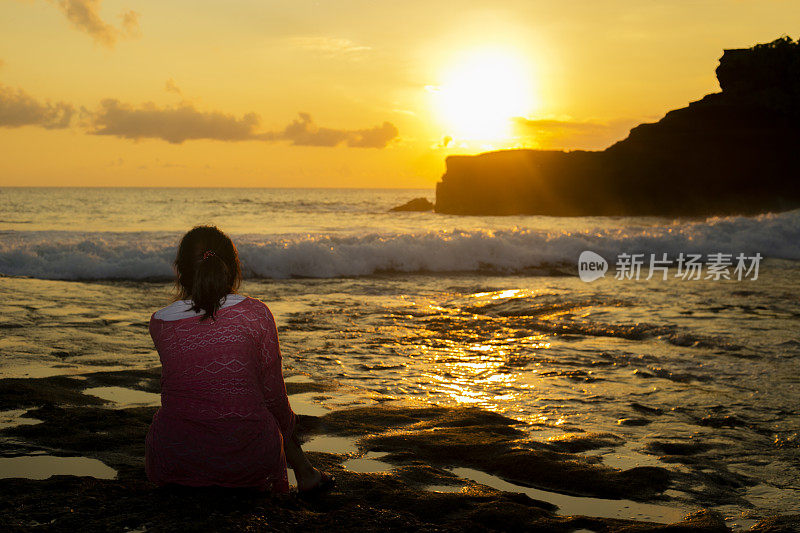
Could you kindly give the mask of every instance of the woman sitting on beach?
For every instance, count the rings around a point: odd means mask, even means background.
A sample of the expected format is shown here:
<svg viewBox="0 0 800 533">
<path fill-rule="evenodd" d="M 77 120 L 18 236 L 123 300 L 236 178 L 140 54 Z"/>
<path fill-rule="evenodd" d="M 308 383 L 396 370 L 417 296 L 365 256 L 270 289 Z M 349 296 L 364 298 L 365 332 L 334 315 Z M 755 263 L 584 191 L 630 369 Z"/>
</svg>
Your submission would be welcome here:
<svg viewBox="0 0 800 533">
<path fill-rule="evenodd" d="M 332 484 L 332 478 L 313 467 L 301 449 L 295 431 L 295 416 L 289 404 L 281 367 L 281 357 L 274 318 L 264 302 L 235 293 L 241 280 L 241 270 L 236 249 L 229 237 L 215 227 L 201 226 L 190 230 L 181 240 L 175 262 L 179 300 L 155 313 L 150 320 L 150 332 L 162 364 L 162 406 L 155 414 L 146 439 L 146 470 L 149 479 L 159 485 L 172 484 L 195 486 L 252 487 L 281 494 L 289 491 L 286 465 L 287 459 L 295 473 L 299 492 L 306 493 L 324 490 Z"/>
</svg>

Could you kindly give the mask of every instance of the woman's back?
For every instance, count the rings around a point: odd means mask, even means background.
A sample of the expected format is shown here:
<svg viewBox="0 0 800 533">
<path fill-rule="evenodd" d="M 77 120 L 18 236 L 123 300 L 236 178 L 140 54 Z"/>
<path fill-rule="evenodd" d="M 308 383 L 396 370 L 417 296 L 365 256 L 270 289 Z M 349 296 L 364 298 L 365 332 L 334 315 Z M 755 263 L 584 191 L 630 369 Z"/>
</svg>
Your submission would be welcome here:
<svg viewBox="0 0 800 533">
<path fill-rule="evenodd" d="M 162 361 L 162 405 L 164 409 L 173 410 L 189 418 L 204 419 L 235 418 L 262 419 L 268 415 L 265 385 L 266 370 L 278 366 L 280 358 L 272 317 L 267 307 L 259 301 L 238 295 L 230 295 L 214 320 L 201 320 L 195 313 L 182 311 L 190 305 L 180 301 L 154 314 L 150 326 L 150 331 Z"/>
<path fill-rule="evenodd" d="M 148 439 L 148 474 L 154 482 L 190 485 L 254 486 L 279 491 L 288 490 L 285 461 L 282 451 L 282 440 L 291 434 L 294 424 L 294 415 L 289 406 L 281 371 L 281 359 L 274 319 L 266 305 L 257 300 L 237 295 L 228 295 L 213 319 L 204 319 L 191 309 L 191 302 L 179 301 L 155 313 L 150 321 L 150 331 L 162 362 L 162 407 L 156 415 Z"/>
</svg>

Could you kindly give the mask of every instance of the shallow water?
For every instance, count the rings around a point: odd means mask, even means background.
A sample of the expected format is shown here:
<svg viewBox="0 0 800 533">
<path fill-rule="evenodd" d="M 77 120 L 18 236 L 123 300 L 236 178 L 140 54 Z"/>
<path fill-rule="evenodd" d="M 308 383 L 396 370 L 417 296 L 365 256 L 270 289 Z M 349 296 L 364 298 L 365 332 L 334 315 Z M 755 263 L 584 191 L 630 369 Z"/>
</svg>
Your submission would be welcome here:
<svg viewBox="0 0 800 533">
<path fill-rule="evenodd" d="M 327 435 L 321 435 L 313 437 L 302 444 L 303 450 L 310 452 L 319 452 L 340 454 L 344 455 L 357 454 L 359 450 L 354 439 L 350 438 Z"/>
<path fill-rule="evenodd" d="M 684 516 L 697 509 L 690 510 L 660 505 L 647 504 L 628 500 L 613 500 L 570 496 L 542 490 L 520 486 L 503 480 L 495 476 L 469 468 L 456 468 L 451 471 L 460 477 L 503 491 L 523 493 L 534 499 L 548 502 L 558 506 L 558 514 L 569 516 L 580 515 L 610 518 L 620 518 L 661 523 L 672 523 L 681 521 Z"/>
<path fill-rule="evenodd" d="M 534 499 L 550 503 L 558 507 L 557 513 L 567 516 L 581 515 L 611 518 L 629 519 L 662 523 L 672 523 L 681 521 L 684 516 L 699 509 L 685 506 L 673 506 L 649 504 L 627 500 L 614 500 L 572 496 L 523 486 L 506 481 L 496 476 L 470 468 L 451 468 L 451 472 L 463 480 L 469 480 L 498 490 L 525 494 Z M 370 451 L 360 454 L 354 438 L 338 437 L 320 434 L 302 445 L 305 450 L 352 455 L 341 464 L 347 470 L 358 473 L 375 473 L 390 472 L 393 468 L 392 464 L 380 460 L 387 453 Z M 466 485 L 456 483 L 445 485 L 431 485 L 424 487 L 427 491 L 438 492 L 461 492 L 467 489 Z M 292 484 L 296 482 L 292 476 Z"/>
<path fill-rule="evenodd" d="M 116 471 L 98 460 L 84 457 L 62 457 L 47 455 L 25 455 L 13 457 L 0 457 L 0 478 L 13 478 L 46 479 L 55 475 L 89 476 L 101 479 L 113 479 L 118 475 Z"/>
<path fill-rule="evenodd" d="M 115 386 L 109 386 L 105 387 L 95 387 L 84 389 L 84 394 L 94 396 L 114 403 L 116 408 L 123 408 L 143 406 L 160 406 L 161 402 L 160 394 L 156 394 L 152 393 L 128 388 Z"/>
<path fill-rule="evenodd" d="M 36 419 L 22 416 L 29 410 L 25 409 L 16 409 L 14 410 L 10 410 L 0 411 L 0 429 L 8 428 L 23 425 L 34 425 L 40 423 L 41 421 Z"/>
<path fill-rule="evenodd" d="M 329 412 L 330 410 L 313 399 L 320 397 L 320 394 L 316 392 L 305 393 L 289 395 L 289 401 L 295 414 L 309 416 L 323 416 Z"/>
<path fill-rule="evenodd" d="M 386 472 L 391 470 L 391 464 L 378 460 L 387 454 L 380 452 L 367 452 L 361 456 L 349 459 L 342 463 L 342 466 L 346 469 L 358 473 L 373 473 Z"/>
</svg>

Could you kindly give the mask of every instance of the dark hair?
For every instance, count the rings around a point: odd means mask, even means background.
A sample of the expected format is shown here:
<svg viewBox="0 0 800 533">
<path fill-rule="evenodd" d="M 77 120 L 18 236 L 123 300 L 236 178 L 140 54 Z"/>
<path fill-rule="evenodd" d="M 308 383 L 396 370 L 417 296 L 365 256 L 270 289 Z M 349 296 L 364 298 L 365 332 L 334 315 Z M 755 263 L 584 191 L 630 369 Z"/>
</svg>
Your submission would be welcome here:
<svg viewBox="0 0 800 533">
<path fill-rule="evenodd" d="M 241 283 L 241 269 L 236 248 L 230 238 L 215 226 L 197 226 L 185 234 L 180 243 L 174 264 L 177 272 L 176 285 L 179 299 L 190 299 L 192 303 L 192 310 L 205 313 L 200 319 L 214 318 L 220 307 L 220 300 L 227 295 L 236 291 Z"/>
</svg>

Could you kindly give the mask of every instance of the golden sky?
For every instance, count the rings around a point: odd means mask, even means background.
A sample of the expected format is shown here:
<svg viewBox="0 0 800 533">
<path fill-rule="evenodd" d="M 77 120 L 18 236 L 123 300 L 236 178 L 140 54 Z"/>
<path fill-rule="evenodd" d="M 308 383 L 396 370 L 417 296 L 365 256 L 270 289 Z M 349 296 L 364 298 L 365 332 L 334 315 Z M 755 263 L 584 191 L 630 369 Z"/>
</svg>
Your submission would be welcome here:
<svg viewBox="0 0 800 533">
<path fill-rule="evenodd" d="M 599 150 L 624 137 L 633 124 L 657 120 L 666 112 L 719 89 L 713 72 L 724 48 L 746 47 L 796 33 L 800 25 L 800 2 L 794 0 L 660 1 L 646 0 L 494 1 L 340 0 L 320 1 L 216 0 L 0 0 L 0 186 L 432 187 L 442 174 L 446 155 L 513 147 Z"/>
</svg>

